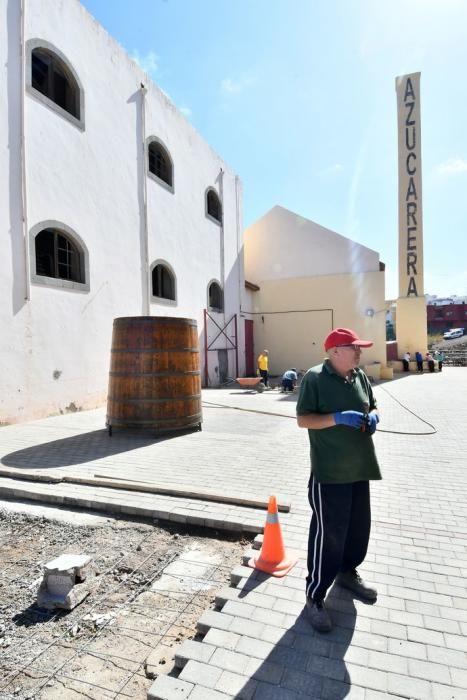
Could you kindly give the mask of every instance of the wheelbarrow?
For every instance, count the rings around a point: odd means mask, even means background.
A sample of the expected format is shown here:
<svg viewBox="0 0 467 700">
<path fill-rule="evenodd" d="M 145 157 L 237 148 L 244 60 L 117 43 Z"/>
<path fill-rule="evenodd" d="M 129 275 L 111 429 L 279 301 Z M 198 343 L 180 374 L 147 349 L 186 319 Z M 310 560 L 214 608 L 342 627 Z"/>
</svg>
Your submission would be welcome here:
<svg viewBox="0 0 467 700">
<path fill-rule="evenodd" d="M 262 377 L 243 377 L 241 378 L 236 378 L 236 382 L 243 388 L 246 390 L 255 391 L 262 394 L 266 387 L 262 381 Z"/>
</svg>

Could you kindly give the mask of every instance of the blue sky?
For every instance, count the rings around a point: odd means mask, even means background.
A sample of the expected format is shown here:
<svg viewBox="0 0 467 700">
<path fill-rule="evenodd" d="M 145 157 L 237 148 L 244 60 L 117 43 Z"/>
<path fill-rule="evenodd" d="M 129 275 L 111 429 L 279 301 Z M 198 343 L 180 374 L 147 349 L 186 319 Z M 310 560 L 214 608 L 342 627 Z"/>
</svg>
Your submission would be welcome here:
<svg viewBox="0 0 467 700">
<path fill-rule="evenodd" d="M 386 265 L 386 297 L 393 298 L 398 294 L 397 137 L 395 76 L 421 71 L 425 293 L 467 295 L 467 30 L 467 0 L 181 0 L 81 0 L 108 32 L 134 57 L 186 115 L 199 132 L 242 179 L 244 190 L 244 223 L 246 227 L 277 203 L 379 252 Z"/>
</svg>

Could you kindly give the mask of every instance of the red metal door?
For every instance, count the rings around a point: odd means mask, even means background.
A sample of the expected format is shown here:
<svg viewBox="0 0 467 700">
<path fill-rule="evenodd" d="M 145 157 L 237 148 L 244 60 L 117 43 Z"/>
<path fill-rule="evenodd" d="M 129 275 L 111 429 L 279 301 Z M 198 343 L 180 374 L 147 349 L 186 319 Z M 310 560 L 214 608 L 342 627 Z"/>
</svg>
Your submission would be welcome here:
<svg viewBox="0 0 467 700">
<path fill-rule="evenodd" d="M 253 330 L 253 320 L 245 320 L 245 358 L 246 366 L 245 364 L 246 372 L 246 376 L 255 376 L 255 362 L 254 353 Z"/>
</svg>

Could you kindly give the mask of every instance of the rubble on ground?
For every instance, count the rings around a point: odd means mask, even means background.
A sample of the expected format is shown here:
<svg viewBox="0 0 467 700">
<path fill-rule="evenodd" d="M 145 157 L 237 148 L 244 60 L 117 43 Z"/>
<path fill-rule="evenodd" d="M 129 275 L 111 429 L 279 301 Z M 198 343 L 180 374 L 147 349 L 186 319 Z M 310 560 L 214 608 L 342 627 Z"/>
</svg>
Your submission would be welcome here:
<svg viewBox="0 0 467 700">
<path fill-rule="evenodd" d="M 229 579 L 230 571 L 240 562 L 244 544 L 209 531 L 163 527 L 159 523 L 137 522 L 110 519 L 93 526 L 77 525 L 0 510 L 0 697 L 4 700 L 72 700 L 84 697 L 98 700 L 114 696 L 118 690 L 125 696 L 143 700 L 155 676 L 172 671 L 176 646 L 182 641 L 195 635 L 196 623 L 205 609 L 212 607 L 216 593 Z M 88 594 L 76 605 L 63 610 L 53 605 L 44 605 L 44 597 L 37 597 L 45 569 L 47 581 L 59 586 L 62 595 L 73 580 L 73 589 L 90 583 Z M 86 557 L 74 561 L 60 558 L 67 554 Z"/>
</svg>

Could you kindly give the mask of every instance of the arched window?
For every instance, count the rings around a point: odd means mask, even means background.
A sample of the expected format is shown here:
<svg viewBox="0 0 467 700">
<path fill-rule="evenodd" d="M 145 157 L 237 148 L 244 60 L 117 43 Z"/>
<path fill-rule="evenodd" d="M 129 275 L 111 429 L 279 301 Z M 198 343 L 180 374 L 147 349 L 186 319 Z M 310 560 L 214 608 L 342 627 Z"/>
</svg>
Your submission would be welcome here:
<svg viewBox="0 0 467 700">
<path fill-rule="evenodd" d="M 167 185 L 171 188 L 173 187 L 173 166 L 171 158 L 166 148 L 157 140 L 150 140 L 148 147 L 148 171 L 158 179 Z"/>
<path fill-rule="evenodd" d="M 31 281 L 36 284 L 71 289 L 78 291 L 88 291 L 90 287 L 89 256 L 87 248 L 84 242 L 77 233 L 64 223 L 53 220 L 47 220 L 33 226 L 29 233 L 30 249 Z"/>
<path fill-rule="evenodd" d="M 57 230 L 53 229 L 44 229 L 37 234 L 35 238 L 35 249 L 36 271 L 37 275 L 83 283 L 84 281 L 84 275 L 82 255 L 77 245 L 68 236 Z"/>
<path fill-rule="evenodd" d="M 82 119 L 81 110 L 81 88 L 70 66 L 51 48 L 47 46 L 47 42 L 43 42 L 43 46 L 32 47 L 30 58 L 30 86 L 42 95 L 79 121 Z M 38 40 L 31 40 L 36 45 Z"/>
<path fill-rule="evenodd" d="M 209 217 L 213 218 L 216 222 L 221 223 L 222 221 L 222 206 L 219 197 L 217 193 L 214 189 L 208 189 L 206 195 L 206 212 Z"/>
<path fill-rule="evenodd" d="M 176 301 L 176 283 L 174 274 L 167 264 L 159 263 L 152 268 L 152 296 L 158 298 L 172 301 Z"/>
<path fill-rule="evenodd" d="M 208 301 L 209 309 L 215 311 L 223 311 L 223 293 L 220 285 L 215 281 L 210 283 L 208 290 Z"/>
</svg>

